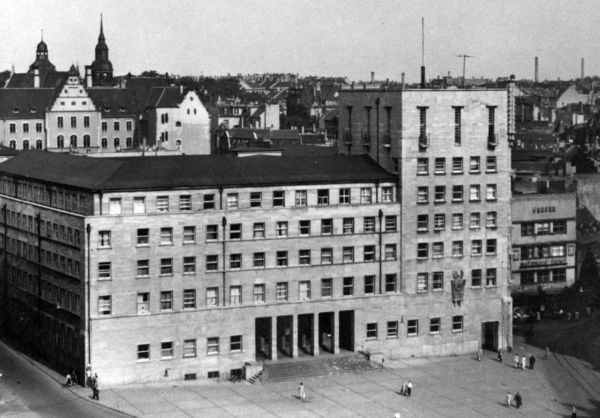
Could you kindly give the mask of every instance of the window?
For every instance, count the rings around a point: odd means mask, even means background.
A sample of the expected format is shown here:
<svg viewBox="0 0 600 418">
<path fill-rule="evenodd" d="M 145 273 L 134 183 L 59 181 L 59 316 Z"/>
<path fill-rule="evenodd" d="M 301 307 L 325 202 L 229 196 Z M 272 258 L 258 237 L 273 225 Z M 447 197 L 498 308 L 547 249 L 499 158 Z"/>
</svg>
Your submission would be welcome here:
<svg viewBox="0 0 600 418">
<path fill-rule="evenodd" d="M 287 301 L 288 299 L 288 283 L 286 282 L 278 282 L 276 285 L 276 300 L 279 301 Z"/>
<path fill-rule="evenodd" d="M 23 129 L 23 133 L 28 133 L 29 131 L 29 124 L 27 123 L 23 123 L 22 127 Z"/>
<path fill-rule="evenodd" d="M 40 133 L 41 132 L 42 132 L 43 127 L 42 123 L 36 123 L 36 132 Z"/>
<path fill-rule="evenodd" d="M 323 298 L 327 298 L 332 297 L 333 291 L 332 285 L 333 286 L 331 278 L 325 278 L 321 280 L 321 297 Z"/>
<path fill-rule="evenodd" d="M 161 342 L 161 359 L 172 359 L 173 357 L 174 351 L 173 346 L 173 342 Z"/>
<path fill-rule="evenodd" d="M 476 229 L 480 228 L 480 213 L 478 212 L 474 212 L 470 214 L 470 228 L 472 229 Z"/>
<path fill-rule="evenodd" d="M 354 287 L 354 278 L 352 277 L 344 277 L 343 280 L 343 296 L 351 296 L 353 295 Z"/>
<path fill-rule="evenodd" d="M 351 203 L 351 189 L 349 188 L 340 188 L 339 191 L 339 204 L 343 205 L 347 205 Z"/>
<path fill-rule="evenodd" d="M 562 257 L 566 256 L 565 250 L 565 246 L 563 245 L 552 245 L 550 248 L 550 256 L 553 257 Z"/>
<path fill-rule="evenodd" d="M 179 200 L 179 209 L 183 211 L 184 210 L 192 210 L 191 195 L 180 195 Z"/>
<path fill-rule="evenodd" d="M 478 256 L 482 255 L 482 240 L 472 240 L 471 245 L 471 255 L 474 256 Z"/>
<path fill-rule="evenodd" d="M 233 352 L 238 352 L 242 351 L 242 337 L 241 335 L 237 335 L 235 336 L 231 336 L 230 339 L 230 351 Z"/>
<path fill-rule="evenodd" d="M 495 106 L 487 106 L 488 110 L 488 145 L 491 146 L 495 146 L 496 142 L 495 131 Z"/>
<path fill-rule="evenodd" d="M 230 289 L 230 305 L 241 305 L 242 303 L 242 287 L 240 286 L 231 286 Z"/>
<path fill-rule="evenodd" d="M 366 262 L 372 262 L 376 260 L 375 255 L 375 246 L 373 245 L 366 245 L 365 247 L 364 245 L 363 260 Z"/>
<path fill-rule="evenodd" d="M 141 292 L 137 294 L 137 314 L 146 314 L 150 313 L 150 296 L 149 292 Z"/>
<path fill-rule="evenodd" d="M 494 268 L 488 268 L 486 271 L 486 286 L 496 286 L 497 282 L 496 269 Z"/>
<path fill-rule="evenodd" d="M 203 208 L 206 209 L 214 209 L 215 207 L 215 195 L 213 194 L 205 194 L 203 197 Z"/>
<path fill-rule="evenodd" d="M 277 251 L 276 254 L 276 266 L 279 267 L 283 267 L 288 265 L 288 252 L 286 251 Z"/>
<path fill-rule="evenodd" d="M 428 175 L 428 161 L 430 161 L 426 158 L 418 158 L 417 161 L 417 175 Z"/>
<path fill-rule="evenodd" d="M 496 239 L 488 239 L 486 242 L 486 254 L 490 255 L 491 254 L 496 254 L 496 250 L 497 244 Z"/>
<path fill-rule="evenodd" d="M 237 223 L 235 224 L 230 224 L 230 239 L 233 240 L 238 240 L 242 238 L 242 224 Z"/>
<path fill-rule="evenodd" d="M 42 149 L 43 147 L 43 143 L 41 139 L 37 139 L 35 145 L 36 149 Z M 85 135 L 84 138 L 85 140 Z"/>
<path fill-rule="evenodd" d="M 427 107 L 420 106 L 418 107 L 419 113 L 419 146 L 427 146 L 428 139 L 427 128 Z"/>
<path fill-rule="evenodd" d="M 366 326 L 366 338 L 369 339 L 377 339 L 377 323 L 367 323 Z"/>
<path fill-rule="evenodd" d="M 390 216 L 385 216 L 385 231 L 387 232 L 391 232 L 396 231 L 397 227 L 397 217 L 393 215 L 388 215 Z"/>
<path fill-rule="evenodd" d="M 438 175 L 442 175 L 446 173 L 445 164 L 445 158 L 435 158 L 434 165 L 434 174 Z"/>
<path fill-rule="evenodd" d="M 196 339 L 185 339 L 183 345 L 183 357 L 186 358 L 192 357 L 196 357 Z"/>
<path fill-rule="evenodd" d="M 121 200 L 121 198 L 110 198 L 109 201 L 109 214 L 112 215 L 120 215 L 122 211 Z"/>
<path fill-rule="evenodd" d="M 422 215 L 417 215 L 417 232 L 427 232 L 428 230 L 428 215 L 424 214 L 420 214 Z"/>
<path fill-rule="evenodd" d="M 435 214 L 434 217 L 434 230 L 438 231 L 441 230 L 445 229 L 445 214 Z"/>
<path fill-rule="evenodd" d="M 102 137 L 104 138 L 101 138 L 101 146 L 104 150 L 105 149 L 108 147 L 108 139 L 106 137 Z M 62 149 L 62 146 L 61 147 Z"/>
<path fill-rule="evenodd" d="M 111 278 L 111 262 L 99 262 L 98 265 L 98 280 L 110 280 Z"/>
<path fill-rule="evenodd" d="M 195 237 L 196 235 L 194 226 L 184 226 L 183 229 L 183 243 L 186 244 L 195 243 L 196 239 Z"/>
<path fill-rule="evenodd" d="M 311 290 L 310 281 L 300 281 L 299 284 L 299 300 L 303 301 L 310 300 L 311 298 Z"/>
<path fill-rule="evenodd" d="M 488 156 L 486 159 L 486 172 L 496 172 L 497 170 L 497 161 L 495 156 Z"/>
<path fill-rule="evenodd" d="M 167 196 L 158 196 L 156 202 L 156 207 L 158 212 L 168 212 L 169 210 L 169 197 Z"/>
<path fill-rule="evenodd" d="M 210 287 L 206 289 L 206 306 L 209 307 L 214 307 L 218 306 L 218 288 L 214 287 Z"/>
<path fill-rule="evenodd" d="M 114 126 L 114 131 L 119 131 L 120 129 L 120 125 L 119 121 L 114 121 L 113 128 Z"/>
<path fill-rule="evenodd" d="M 307 191 L 305 190 L 296 190 L 295 193 L 295 206 L 297 206 L 302 207 L 307 206 Z"/>
<path fill-rule="evenodd" d="M 112 309 L 112 305 L 111 296 L 109 295 L 102 295 L 104 296 L 99 296 L 98 303 L 98 314 L 101 316 L 106 316 L 111 315 Z"/>
<path fill-rule="evenodd" d="M 461 119 L 462 107 L 460 106 L 453 106 L 454 112 L 454 144 L 457 145 L 461 145 Z"/>
<path fill-rule="evenodd" d="M 196 290 L 194 289 L 184 289 L 183 294 L 183 308 L 186 309 L 195 309 L 196 307 Z"/>
<path fill-rule="evenodd" d="M 444 275 L 442 271 L 437 271 L 432 273 L 432 290 L 436 291 L 443 290 L 444 284 Z"/>
<path fill-rule="evenodd" d="M 196 270 L 196 257 L 194 256 L 185 256 L 187 257 L 183 257 L 183 273 L 186 274 L 195 274 Z"/>
<path fill-rule="evenodd" d="M 496 200 L 497 198 L 497 189 L 495 184 L 488 184 L 486 187 L 486 200 Z"/>
<path fill-rule="evenodd" d="M 262 192 L 251 192 L 250 195 L 250 207 L 261 207 L 262 205 Z"/>
<path fill-rule="evenodd" d="M 276 207 L 284 207 L 285 205 L 285 192 L 280 190 L 278 191 L 273 191 L 273 206 Z"/>
<path fill-rule="evenodd" d="M 566 280 L 566 270 L 564 269 L 553 269 L 552 272 L 552 282 L 565 282 Z"/>
<path fill-rule="evenodd" d="M 230 254 L 230 269 L 239 269 L 241 268 L 242 260 L 242 256 L 239 252 L 234 254 Z"/>
<path fill-rule="evenodd" d="M 417 246 L 417 258 L 420 259 L 424 259 L 428 257 L 428 244 L 426 243 L 418 243 Z"/>
<path fill-rule="evenodd" d="M 226 199 L 226 208 L 229 209 L 237 209 L 238 207 L 238 193 L 228 193 Z"/>
<path fill-rule="evenodd" d="M 160 275 L 172 275 L 173 273 L 173 265 L 172 258 L 161 258 L 160 263 Z"/>
<path fill-rule="evenodd" d="M 470 201 L 479 201 L 480 199 L 480 186 L 478 185 L 470 185 L 469 191 L 470 191 L 469 197 Z"/>
<path fill-rule="evenodd" d="M 461 315 L 457 315 L 459 316 L 453 316 L 452 319 L 452 331 L 455 332 L 459 332 L 463 331 L 463 316 Z"/>
<path fill-rule="evenodd" d="M 452 160 L 452 173 L 455 174 L 462 174 L 463 172 L 463 158 L 461 157 L 453 157 Z"/>
<path fill-rule="evenodd" d="M 99 231 L 99 247 L 102 248 L 110 248 L 111 246 L 111 231 Z"/>
<path fill-rule="evenodd" d="M 139 344 L 137 347 L 137 357 L 138 361 L 149 361 L 150 359 L 150 344 Z"/>
<path fill-rule="evenodd" d="M 388 321 L 387 324 L 387 337 L 390 338 L 394 338 L 398 337 L 398 322 L 396 321 Z"/>
<path fill-rule="evenodd" d="M 333 255 L 332 248 L 322 248 L 321 251 L 321 264 L 332 264 Z"/>
<path fill-rule="evenodd" d="M 385 244 L 384 254 L 385 260 L 396 260 L 397 255 L 397 251 L 396 244 Z"/>
<path fill-rule="evenodd" d="M 424 204 L 428 203 L 428 187 L 424 186 L 422 186 L 417 188 L 417 203 L 420 204 Z"/>
<path fill-rule="evenodd" d="M 309 220 L 303 220 L 299 221 L 299 235 L 305 236 L 310 235 L 310 225 L 311 225 Z"/>
<path fill-rule="evenodd" d="M 496 228 L 497 226 L 497 212 L 493 211 L 489 211 L 491 212 L 487 212 L 486 217 L 486 227 L 489 228 Z"/>
<path fill-rule="evenodd" d="M 365 204 L 371 204 L 372 202 L 372 189 L 370 188 L 361 188 L 360 191 L 360 203 Z"/>
<path fill-rule="evenodd" d="M 218 269 L 218 255 L 207 255 L 206 258 L 206 271 L 217 271 Z"/>
<path fill-rule="evenodd" d="M 456 185 L 452 186 L 452 201 L 455 202 L 462 202 L 463 200 L 463 186 L 461 185 Z"/>
<path fill-rule="evenodd" d="M 218 224 L 210 224 L 206 226 L 206 240 L 209 241 L 214 241 L 218 240 L 218 228 L 219 228 Z"/>
<path fill-rule="evenodd" d="M 255 304 L 258 304 L 265 303 L 265 285 L 263 284 L 255 284 L 253 287 L 253 300 Z"/>
<path fill-rule="evenodd" d="M 64 149 L 64 136 L 62 135 L 58 135 L 57 138 L 57 147 L 62 149 L 63 147 Z M 14 148 L 16 147 L 15 142 L 16 141 L 10 141 L 11 146 L 9 147 Z"/>
<path fill-rule="evenodd" d="M 207 338 L 207 354 L 210 355 L 214 355 L 219 354 L 219 338 L 217 337 L 209 337 L 211 338 Z"/>
<path fill-rule="evenodd" d="M 426 272 L 420 272 L 422 273 L 417 273 L 417 292 L 424 292 L 428 291 L 428 273 Z"/>
<path fill-rule="evenodd" d="M 463 227 L 463 214 L 461 213 L 454 213 L 456 214 L 452 214 L 452 229 L 456 230 L 464 228 Z"/>
<path fill-rule="evenodd" d="M 435 258 L 440 258 L 444 256 L 444 246 L 443 242 L 436 242 L 432 243 L 432 257 Z"/>
<path fill-rule="evenodd" d="M 263 223 L 254 223 L 253 226 L 253 238 L 256 239 L 265 238 L 265 224 Z"/>
<path fill-rule="evenodd" d="M 343 253 L 342 262 L 345 263 L 353 263 L 354 261 L 354 247 L 349 246 L 347 247 L 343 247 Z"/>
<path fill-rule="evenodd" d="M 265 266 L 265 253 L 263 252 L 257 252 L 253 253 L 253 267 L 258 268 L 264 268 Z"/>
<path fill-rule="evenodd" d="M 364 277 L 364 293 L 367 294 L 374 294 L 375 290 L 375 276 L 373 275 L 369 275 Z"/>
<path fill-rule="evenodd" d="M 482 281 L 482 270 L 480 269 L 473 269 L 471 273 L 471 286 L 474 287 L 481 287 Z"/>
<path fill-rule="evenodd" d="M 141 260 L 137 260 L 137 264 L 136 275 L 138 277 L 148 277 L 149 275 L 149 260 L 147 259 L 143 259 Z"/>
<path fill-rule="evenodd" d="M 321 234 L 324 235 L 331 235 L 333 231 L 333 220 L 331 219 L 322 219 L 321 222 Z"/>
<path fill-rule="evenodd" d="M 58 116 L 57 119 L 57 127 L 59 128 L 63 128 L 64 124 L 64 121 L 62 116 Z M 14 132 L 14 128 L 15 127 L 11 126 L 11 133 Z M 13 125 L 12 123 L 11 125 Z"/>
<path fill-rule="evenodd" d="M 318 189 L 317 192 L 317 204 L 320 205 L 328 205 L 329 203 L 329 190 L 327 189 Z"/>
<path fill-rule="evenodd" d="M 452 244 L 452 256 L 455 257 L 462 257 L 463 255 L 463 241 L 453 241 Z"/>
<path fill-rule="evenodd" d="M 286 221 L 281 221 L 276 223 L 276 236 L 279 237 L 287 237 L 288 235 L 288 222 Z"/>
<path fill-rule="evenodd" d="M 160 245 L 172 245 L 173 243 L 173 231 L 171 227 L 164 227 L 160 229 Z"/>
<path fill-rule="evenodd" d="M 375 217 L 365 217 L 363 220 L 363 232 L 366 233 L 374 233 L 375 231 Z"/>
<path fill-rule="evenodd" d="M 382 186 L 382 202 L 384 203 L 388 203 L 393 202 L 393 188 L 388 186 L 384 186 L 383 188 Z"/>
<path fill-rule="evenodd" d="M 385 279 L 385 289 L 386 293 L 392 293 L 396 292 L 397 280 L 397 278 L 396 274 L 386 274 Z"/>
<path fill-rule="evenodd" d="M 133 202 L 133 213 L 136 214 L 146 213 L 145 197 L 134 197 Z"/>
<path fill-rule="evenodd" d="M 476 156 L 471 156 L 473 157 L 470 157 L 469 165 L 469 169 L 470 173 L 479 173 L 480 171 L 480 157 Z"/>
<path fill-rule="evenodd" d="M 435 186 L 434 191 L 434 202 L 437 203 L 441 203 L 445 202 L 446 198 L 445 197 L 446 190 L 445 186 Z"/>
<path fill-rule="evenodd" d="M 407 322 L 407 335 L 410 336 L 414 336 L 418 335 L 418 320 L 414 319 L 409 319 Z"/>
<path fill-rule="evenodd" d="M 299 250 L 299 265 L 310 265 L 311 263 L 311 250 L 309 249 L 301 249 L 303 250 Z"/>
</svg>

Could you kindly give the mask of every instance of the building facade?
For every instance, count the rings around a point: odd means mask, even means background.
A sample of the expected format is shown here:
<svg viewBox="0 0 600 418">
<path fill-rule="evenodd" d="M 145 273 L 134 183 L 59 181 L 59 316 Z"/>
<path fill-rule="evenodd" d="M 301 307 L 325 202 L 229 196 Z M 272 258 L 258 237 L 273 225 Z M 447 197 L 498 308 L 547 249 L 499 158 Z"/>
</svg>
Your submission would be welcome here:
<svg viewBox="0 0 600 418">
<path fill-rule="evenodd" d="M 401 274 L 406 307 L 411 316 L 420 316 L 423 323 L 435 328 L 436 317 L 468 317 L 460 343 L 451 344 L 443 340 L 422 345 L 419 350 L 422 354 L 463 353 L 467 347 L 502 348 L 512 345 L 512 302 L 509 291 L 509 249 L 511 224 L 510 209 L 510 159 L 509 142 L 514 131 L 513 100 L 509 90 L 488 90 L 368 89 L 340 90 L 339 127 L 340 131 L 339 152 L 352 155 L 366 154 L 388 170 L 398 175 L 400 186 Z"/>
<path fill-rule="evenodd" d="M 540 194 L 514 195 L 512 202 L 513 223 L 512 238 L 512 267 L 511 288 L 513 293 L 538 293 L 540 288 L 548 292 L 555 292 L 572 285 L 575 281 L 576 273 L 576 243 L 577 239 L 576 218 L 576 193 L 550 193 Z"/>
</svg>

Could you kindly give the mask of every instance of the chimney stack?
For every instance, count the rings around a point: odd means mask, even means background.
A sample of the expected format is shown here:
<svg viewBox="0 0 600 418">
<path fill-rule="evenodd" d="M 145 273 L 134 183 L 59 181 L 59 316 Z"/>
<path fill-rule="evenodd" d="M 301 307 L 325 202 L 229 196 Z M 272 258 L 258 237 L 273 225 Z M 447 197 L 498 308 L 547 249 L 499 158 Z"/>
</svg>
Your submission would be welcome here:
<svg viewBox="0 0 600 418">
<path fill-rule="evenodd" d="M 584 70 L 584 58 L 581 58 L 581 79 L 583 79 L 585 75 Z"/>
<path fill-rule="evenodd" d="M 374 83 L 375 77 L 375 72 L 373 71 L 371 71 L 371 83 Z"/>
<path fill-rule="evenodd" d="M 87 65 L 83 68 L 85 68 L 85 84 L 86 88 L 91 88 L 92 86 L 92 81 L 91 66 L 89 65 Z"/>
<path fill-rule="evenodd" d="M 40 76 L 39 67 L 35 66 L 34 70 L 33 71 L 33 87 L 36 88 L 40 88 Z"/>
<path fill-rule="evenodd" d="M 405 74 L 406 73 L 402 72 L 401 77 L 401 86 L 403 90 L 405 87 Z"/>
<path fill-rule="evenodd" d="M 535 83 L 538 83 L 539 81 L 539 63 L 537 55 L 535 58 L 535 68 L 534 79 Z"/>
</svg>

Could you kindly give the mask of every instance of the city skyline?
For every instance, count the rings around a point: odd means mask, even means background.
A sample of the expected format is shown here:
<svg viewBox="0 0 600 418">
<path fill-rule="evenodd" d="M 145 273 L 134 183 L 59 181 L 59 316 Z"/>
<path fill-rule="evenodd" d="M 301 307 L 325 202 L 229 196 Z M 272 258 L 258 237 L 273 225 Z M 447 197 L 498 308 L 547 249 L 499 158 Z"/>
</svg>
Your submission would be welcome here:
<svg viewBox="0 0 600 418">
<path fill-rule="evenodd" d="M 351 80 L 368 80 L 372 70 L 377 79 L 399 79 L 404 71 L 408 82 L 418 82 L 421 62 L 421 17 L 425 18 L 425 64 L 428 78 L 446 75 L 462 76 L 462 60 L 457 54 L 474 55 L 467 62 L 467 77 L 500 77 L 514 74 L 519 78 L 534 79 L 534 56 L 539 56 L 540 80 L 578 78 L 581 71 L 581 58 L 585 58 L 585 75 L 599 74 L 600 62 L 593 46 L 595 29 L 592 24 L 600 14 L 592 1 L 578 2 L 577 7 L 561 13 L 567 3 L 562 1 L 518 3 L 514 0 L 499 2 L 455 1 L 450 11 L 440 1 L 405 2 L 401 4 L 392 1 L 370 2 L 276 2 L 260 1 L 249 4 L 237 0 L 225 3 L 203 2 L 130 1 L 123 4 L 110 0 L 88 3 L 28 1 L 24 3 L 11 0 L 3 5 L 6 22 L 0 29 L 0 70 L 15 68 L 17 72 L 25 72 L 35 57 L 35 48 L 43 31 L 50 59 L 59 69 L 65 70 L 73 63 L 82 66 L 91 63 L 99 29 L 100 14 L 104 14 L 104 29 L 116 75 L 151 70 L 182 75 L 216 75 L 279 72 L 297 73 L 301 75 L 346 76 Z"/>
</svg>

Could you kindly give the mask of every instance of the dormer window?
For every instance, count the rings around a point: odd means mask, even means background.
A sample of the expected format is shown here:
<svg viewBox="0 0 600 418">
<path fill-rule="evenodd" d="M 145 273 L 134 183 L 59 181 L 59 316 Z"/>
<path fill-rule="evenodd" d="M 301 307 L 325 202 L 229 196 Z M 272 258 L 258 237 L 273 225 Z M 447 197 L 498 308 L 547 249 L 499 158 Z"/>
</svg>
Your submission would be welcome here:
<svg viewBox="0 0 600 418">
<path fill-rule="evenodd" d="M 125 107 L 121 106 L 119 109 L 120 112 L 125 112 L 126 111 Z"/>
<path fill-rule="evenodd" d="M 176 127 L 181 127 L 181 122 L 179 121 L 176 122 Z"/>
<path fill-rule="evenodd" d="M 14 107 L 16 108 L 13 108 L 13 113 L 19 113 L 19 111 L 20 111 L 18 107 Z"/>
<path fill-rule="evenodd" d="M 110 112 L 110 107 L 104 107 L 104 111 L 106 112 Z"/>
</svg>

